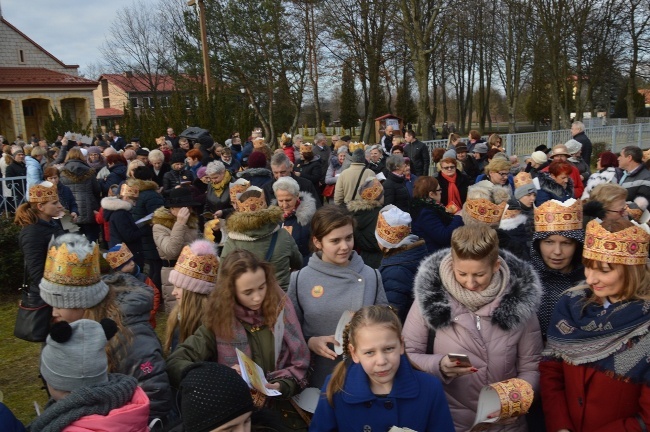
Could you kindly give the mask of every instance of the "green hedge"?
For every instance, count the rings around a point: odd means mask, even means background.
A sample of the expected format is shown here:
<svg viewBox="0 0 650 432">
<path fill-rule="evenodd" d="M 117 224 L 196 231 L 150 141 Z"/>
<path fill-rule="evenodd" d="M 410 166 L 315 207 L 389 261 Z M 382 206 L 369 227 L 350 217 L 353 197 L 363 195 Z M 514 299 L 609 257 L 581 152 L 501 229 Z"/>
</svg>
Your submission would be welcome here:
<svg viewBox="0 0 650 432">
<path fill-rule="evenodd" d="M 21 228 L 13 223 L 13 215 L 0 214 L 0 251 L 2 251 L 2 257 L 0 261 L 0 292 L 4 294 L 15 293 L 21 285 L 23 280 L 23 255 L 19 248 L 18 237 Z"/>
</svg>

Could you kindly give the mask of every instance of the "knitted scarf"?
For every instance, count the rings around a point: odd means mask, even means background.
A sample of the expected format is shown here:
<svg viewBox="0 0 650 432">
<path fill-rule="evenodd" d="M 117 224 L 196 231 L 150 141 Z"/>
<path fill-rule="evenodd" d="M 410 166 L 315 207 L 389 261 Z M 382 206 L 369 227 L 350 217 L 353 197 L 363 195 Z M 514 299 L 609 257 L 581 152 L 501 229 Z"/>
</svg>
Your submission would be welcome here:
<svg viewBox="0 0 650 432">
<path fill-rule="evenodd" d="M 285 325 L 282 348 L 276 364 L 276 370 L 267 373 L 267 379 L 293 379 L 303 388 L 307 382 L 306 376 L 310 361 L 310 354 L 302 335 L 302 331 L 292 303 L 278 285 L 274 288 L 280 291 L 282 299 L 278 309 L 278 314 L 283 307 Z M 249 357 L 253 357 L 249 343 L 246 330 L 242 322 L 255 326 L 263 327 L 265 321 L 261 309 L 254 311 L 235 303 L 234 310 L 236 316 L 233 324 L 234 334 L 233 339 L 226 339 L 216 336 L 218 356 L 217 362 L 230 367 L 238 362 L 235 349 L 239 349 Z"/>
<path fill-rule="evenodd" d="M 102 384 L 85 387 L 75 390 L 63 399 L 59 401 L 50 400 L 45 407 L 43 413 L 27 426 L 27 431 L 40 432 L 59 432 L 80 418 L 96 414 L 105 416 L 112 410 L 123 407 L 132 399 L 138 383 L 135 377 L 119 374 L 108 374 L 108 382 Z"/>
<path fill-rule="evenodd" d="M 283 219 L 286 219 L 294 215 L 296 212 L 300 204 L 300 199 L 297 199 L 295 207 L 290 211 L 288 212 L 283 213 Z"/>
<path fill-rule="evenodd" d="M 494 274 L 488 287 L 481 291 L 472 291 L 464 288 L 455 279 L 453 268 L 453 260 L 450 253 L 440 262 L 440 274 L 442 282 L 446 290 L 459 302 L 473 312 L 490 303 L 496 299 L 499 294 L 503 292 L 510 277 L 509 269 L 505 261 L 499 256 L 500 267 L 498 271 Z"/>
<path fill-rule="evenodd" d="M 460 193 L 458 188 L 456 185 L 456 181 L 459 175 L 449 176 L 441 171 L 440 175 L 448 181 L 447 200 L 447 206 L 451 205 L 452 203 L 456 205 L 457 208 L 462 208 L 462 203 Z"/>
<path fill-rule="evenodd" d="M 221 197 L 226 187 L 230 182 L 232 178 L 231 174 L 227 169 L 224 176 L 224 177 L 220 183 L 216 184 L 211 184 L 212 189 L 213 189 L 215 194 L 217 197 Z"/>
<path fill-rule="evenodd" d="M 561 359 L 570 364 L 591 366 L 615 378 L 640 383 L 650 384 L 650 365 L 646 359 L 650 350 L 650 301 L 632 300 L 612 304 L 605 308 L 599 304 L 587 301 L 593 294 L 589 288 L 567 292 L 560 300 L 552 317 L 547 336 L 548 342 L 542 356 Z"/>
</svg>

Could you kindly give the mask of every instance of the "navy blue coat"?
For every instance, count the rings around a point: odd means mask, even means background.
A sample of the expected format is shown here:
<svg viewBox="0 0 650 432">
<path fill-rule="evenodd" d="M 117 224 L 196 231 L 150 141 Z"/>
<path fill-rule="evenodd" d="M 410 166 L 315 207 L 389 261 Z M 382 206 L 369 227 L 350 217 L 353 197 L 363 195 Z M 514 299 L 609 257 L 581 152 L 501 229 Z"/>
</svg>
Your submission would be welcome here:
<svg viewBox="0 0 650 432">
<path fill-rule="evenodd" d="M 157 192 L 158 186 L 156 182 L 131 179 L 126 184 L 137 187 L 140 191 L 138 199 L 131 211 L 133 217 L 136 221 L 152 213 L 157 209 L 164 206 L 164 198 Z M 153 237 L 152 228 L 151 224 L 148 223 L 142 226 L 142 247 L 144 259 L 149 260 L 155 260 L 160 259 Z"/>
<path fill-rule="evenodd" d="M 104 210 L 104 220 L 109 223 L 110 229 L 110 234 L 109 249 L 118 244 L 126 244 L 133 254 L 135 263 L 139 265 L 141 269 L 144 268 L 144 260 L 142 242 L 142 230 L 136 225 L 134 217 L 131 213 L 132 205 L 128 202 L 115 197 L 108 197 L 101 200 L 101 205 Z"/>
<path fill-rule="evenodd" d="M 396 309 L 402 323 L 404 322 L 413 302 L 413 283 L 420 263 L 428 253 L 424 240 L 420 240 L 410 245 L 407 249 L 383 258 L 379 270 L 389 304 Z"/>
<path fill-rule="evenodd" d="M 57 191 L 59 196 L 59 200 L 66 210 L 67 210 L 71 213 L 75 213 L 79 216 L 79 211 L 77 203 L 73 193 L 70 188 L 59 181 L 57 185 Z"/>
<path fill-rule="evenodd" d="M 454 216 L 451 222 L 446 226 L 436 211 L 430 208 L 425 207 L 418 211 L 412 207 L 411 213 L 413 218 L 411 228 L 412 233 L 425 240 L 428 252 L 432 253 L 438 250 L 450 247 L 451 243 L 451 236 L 454 230 L 459 227 L 464 225 L 461 216 Z"/>
<path fill-rule="evenodd" d="M 336 393 L 333 398 L 333 406 L 328 403 L 325 392 L 331 376 L 324 383 L 319 401 L 310 426 L 310 432 L 357 431 L 387 431 L 393 426 L 405 427 L 422 432 L 454 432 L 455 430 L 446 398 L 441 382 L 435 376 L 412 369 L 407 357 L 403 355 L 390 393 L 386 397 L 374 395 L 370 389 L 368 377 L 359 363 L 353 363 L 348 367 L 343 390 Z"/>
<path fill-rule="evenodd" d="M 126 180 L 126 175 L 127 167 L 121 163 L 117 163 L 108 169 L 110 173 L 105 179 L 100 181 L 101 188 L 104 196 L 108 196 L 109 187 L 114 184 L 117 185 L 121 184 L 122 182 Z"/>
</svg>

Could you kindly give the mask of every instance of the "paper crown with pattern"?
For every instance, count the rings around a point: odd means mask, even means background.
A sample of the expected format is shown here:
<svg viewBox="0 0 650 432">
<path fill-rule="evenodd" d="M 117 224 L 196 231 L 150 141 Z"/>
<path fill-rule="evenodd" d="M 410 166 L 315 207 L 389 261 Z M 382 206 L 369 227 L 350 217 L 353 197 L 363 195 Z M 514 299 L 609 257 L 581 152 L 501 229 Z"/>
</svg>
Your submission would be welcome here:
<svg viewBox="0 0 650 432">
<path fill-rule="evenodd" d="M 123 197 L 137 198 L 139 195 L 139 189 L 136 187 L 129 186 L 127 183 L 123 183 L 120 189 L 120 196 Z"/>
<path fill-rule="evenodd" d="M 306 142 L 302 142 L 300 146 L 300 152 L 311 152 L 313 151 L 313 147 L 311 143 Z"/>
<path fill-rule="evenodd" d="M 235 182 L 230 184 L 229 189 L 230 199 L 233 206 L 237 211 L 237 195 L 242 193 L 246 191 L 250 185 L 250 181 L 243 178 L 238 178 Z"/>
<path fill-rule="evenodd" d="M 371 177 L 366 180 L 359 188 L 359 194 L 362 199 L 369 201 L 374 201 L 380 199 L 384 192 L 383 186 L 381 182 L 375 177 Z"/>
<path fill-rule="evenodd" d="M 549 200 L 534 209 L 534 223 L 536 232 L 550 232 L 574 230 L 581 230 L 583 221 L 583 213 L 581 200 L 570 199 L 564 202 L 554 200 Z"/>
<path fill-rule="evenodd" d="M 267 204 L 265 198 L 264 192 L 261 188 L 254 186 L 249 186 L 245 192 L 236 194 L 236 200 L 237 204 L 236 207 L 238 211 L 243 212 L 252 212 L 261 210 L 267 208 Z M 251 194 L 242 201 L 242 197 L 245 193 L 251 191 L 259 192 L 259 196 L 255 196 L 255 194 Z"/>
<path fill-rule="evenodd" d="M 411 234 L 411 229 L 409 225 L 401 225 L 397 224 L 393 226 L 387 222 L 383 214 L 384 210 L 393 206 L 385 206 L 379 213 L 375 232 L 378 238 L 384 241 L 394 247 L 402 242 L 405 238 Z"/>
<path fill-rule="evenodd" d="M 531 177 L 530 173 L 524 172 L 519 172 L 514 178 L 514 184 L 515 188 L 518 188 L 525 185 L 533 183 L 532 177 Z"/>
<path fill-rule="evenodd" d="M 477 199 L 467 199 L 463 208 L 464 212 L 473 219 L 480 222 L 492 225 L 494 224 L 498 224 L 501 219 L 508 202 L 505 201 L 500 204 L 496 204 L 487 199 L 481 198 Z"/>
<path fill-rule="evenodd" d="M 509 424 L 508 419 L 515 418 L 526 414 L 531 407 L 534 397 L 534 392 L 531 385 L 527 381 L 517 378 L 510 379 L 484 386 L 479 395 L 479 404 L 474 425 L 471 430 L 472 432 L 489 430 L 497 425 L 505 424 Z M 495 411 L 499 413 L 496 418 L 487 416 Z"/>
<path fill-rule="evenodd" d="M 111 267 L 112 269 L 116 269 L 126 263 L 133 258 L 133 254 L 125 243 L 123 243 L 118 246 L 120 246 L 119 250 L 111 252 L 111 251 L 107 252 L 104 257 Z"/>
<path fill-rule="evenodd" d="M 519 215 L 521 214 L 521 210 L 513 208 L 509 207 L 511 206 L 506 206 L 506 207 L 503 213 L 501 220 L 505 220 L 514 218 Z"/>
<path fill-rule="evenodd" d="M 355 150 L 360 149 L 365 151 L 365 143 L 363 142 L 352 142 L 348 144 L 348 148 L 350 153 L 354 152 Z"/>
<path fill-rule="evenodd" d="M 612 264 L 635 265 L 642 265 L 646 264 L 648 256 L 650 240 L 650 229 L 632 221 L 633 226 L 627 228 L 623 230 L 613 233 L 604 228 L 597 220 L 592 220 L 587 225 L 583 251 L 583 257 L 589 259 Z"/>
<path fill-rule="evenodd" d="M 183 249 L 169 277 L 171 283 L 184 289 L 202 294 L 208 294 L 214 289 L 217 278 L 219 263 L 213 244 L 206 240 L 197 240 L 190 245 L 186 245 Z M 201 252 L 195 253 L 192 248 L 196 250 Z"/>
<path fill-rule="evenodd" d="M 30 187 L 28 194 L 28 199 L 30 203 L 42 203 L 52 201 L 56 201 L 59 199 L 57 189 L 55 185 L 47 181 L 45 181 Z"/>
</svg>

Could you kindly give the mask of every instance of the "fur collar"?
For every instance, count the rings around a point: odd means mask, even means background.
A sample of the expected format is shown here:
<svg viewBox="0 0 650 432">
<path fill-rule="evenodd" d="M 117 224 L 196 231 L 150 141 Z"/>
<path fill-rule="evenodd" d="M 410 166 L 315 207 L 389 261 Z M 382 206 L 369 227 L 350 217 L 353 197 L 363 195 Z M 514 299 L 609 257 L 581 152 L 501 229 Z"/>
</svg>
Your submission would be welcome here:
<svg viewBox="0 0 650 432">
<path fill-rule="evenodd" d="M 560 184 L 551 178 L 549 173 L 545 173 L 537 177 L 540 185 L 540 188 L 546 191 L 551 193 L 560 198 L 565 196 L 565 193 L 571 197 L 575 196 L 574 195 L 574 188 L 573 181 L 570 177 L 565 191 Z"/>
<path fill-rule="evenodd" d="M 520 213 L 513 218 L 503 219 L 500 221 L 499 228 L 506 231 L 512 230 L 526 223 L 527 219 L 526 215 Z"/>
<path fill-rule="evenodd" d="M 159 187 L 157 183 L 153 181 L 130 178 L 127 180 L 127 184 L 132 187 L 137 187 L 140 192 L 147 190 L 152 190 L 156 191 Z"/>
<path fill-rule="evenodd" d="M 347 203 L 347 209 L 351 212 L 355 212 L 366 211 L 381 207 L 384 205 L 380 202 L 375 200 L 356 199 Z"/>
<path fill-rule="evenodd" d="M 310 226 L 311 221 L 317 209 L 316 206 L 316 201 L 314 197 L 308 192 L 300 192 L 299 195 L 300 200 L 300 204 L 296 210 L 295 215 L 297 220 L 300 225 L 305 226 Z"/>
<path fill-rule="evenodd" d="M 270 206 L 269 208 L 253 212 L 243 212 L 235 211 L 226 221 L 226 225 L 229 233 L 246 233 L 255 230 L 257 230 L 269 224 L 280 224 L 282 221 L 283 212 L 281 208 L 276 206 Z"/>
<path fill-rule="evenodd" d="M 75 183 L 82 183 L 96 176 L 95 170 L 86 166 L 85 165 L 85 169 L 74 169 L 74 171 L 69 170 L 67 163 L 65 168 L 61 171 L 61 175 L 68 178 Z"/>
<path fill-rule="evenodd" d="M 174 225 L 176 221 L 176 217 L 165 207 L 161 207 L 156 209 L 153 216 L 151 224 L 153 225 L 157 224 L 162 225 L 172 231 Z M 188 228 L 192 229 L 196 229 L 198 225 L 198 217 L 193 213 L 191 213 L 186 224 Z"/>
<path fill-rule="evenodd" d="M 530 319 L 535 317 L 541 299 L 542 289 L 538 276 L 531 266 L 508 252 L 501 250 L 500 255 L 505 261 L 510 271 L 510 279 L 507 293 L 501 297 L 492 315 L 492 321 L 502 329 L 507 331 L 515 328 Z M 414 283 L 415 301 L 419 306 L 425 320 L 432 329 L 440 329 L 450 325 L 452 309 L 450 302 L 451 297 L 444 288 L 439 273 L 440 263 L 445 256 L 450 253 L 450 249 L 445 249 L 437 252 L 425 259 L 420 265 Z"/>
<path fill-rule="evenodd" d="M 134 205 L 117 197 L 106 197 L 101 200 L 101 207 L 107 210 L 112 211 L 123 210 L 130 211 Z"/>
</svg>

